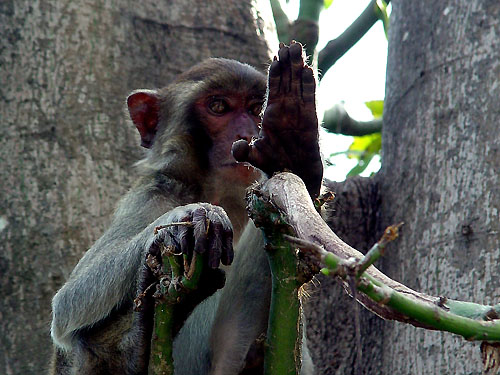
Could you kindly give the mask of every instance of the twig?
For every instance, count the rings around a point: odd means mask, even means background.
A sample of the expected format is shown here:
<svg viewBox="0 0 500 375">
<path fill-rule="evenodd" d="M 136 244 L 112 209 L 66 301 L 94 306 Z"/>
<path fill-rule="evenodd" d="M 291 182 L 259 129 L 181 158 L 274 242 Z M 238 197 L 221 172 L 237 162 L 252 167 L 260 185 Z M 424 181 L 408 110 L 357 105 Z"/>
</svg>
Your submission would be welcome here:
<svg viewBox="0 0 500 375">
<path fill-rule="evenodd" d="M 387 227 L 382 237 L 366 254 L 359 262 L 360 263 L 356 266 L 357 270 L 356 277 L 358 278 L 367 270 L 369 266 L 375 263 L 380 257 L 384 255 L 385 247 L 388 243 L 394 240 L 398 237 L 399 229 L 403 224 L 402 221 L 401 223 Z"/>
</svg>

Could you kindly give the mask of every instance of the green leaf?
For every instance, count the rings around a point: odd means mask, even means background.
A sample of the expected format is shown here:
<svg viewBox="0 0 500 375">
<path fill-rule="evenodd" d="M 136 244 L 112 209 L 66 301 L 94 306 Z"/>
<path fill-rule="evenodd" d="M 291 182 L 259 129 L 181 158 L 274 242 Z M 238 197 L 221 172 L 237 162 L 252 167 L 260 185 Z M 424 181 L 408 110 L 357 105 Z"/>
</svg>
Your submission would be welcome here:
<svg viewBox="0 0 500 375">
<path fill-rule="evenodd" d="M 361 174 L 367 167 L 374 156 L 380 154 L 381 146 L 381 134 L 379 133 L 363 136 L 355 137 L 347 152 L 347 157 L 353 159 L 353 158 L 358 159 L 358 163 L 348 172 L 347 177 L 350 177 Z"/>
<path fill-rule="evenodd" d="M 353 143 L 349 146 L 348 153 L 348 158 L 355 158 L 360 160 L 364 158 L 369 154 L 373 154 L 372 156 L 379 153 L 381 148 L 381 133 L 377 133 L 364 136 L 354 137 Z"/>
<path fill-rule="evenodd" d="M 350 170 L 347 174 L 346 177 L 350 177 L 355 176 L 360 174 L 366 169 L 374 155 L 375 154 L 371 154 L 359 160 L 357 165 Z"/>
<path fill-rule="evenodd" d="M 332 5 L 333 1 L 334 0 L 324 0 L 324 8 L 327 9 Z"/>
<path fill-rule="evenodd" d="M 375 119 L 380 118 L 382 117 L 383 113 L 384 101 L 382 100 L 375 100 L 371 101 L 365 102 L 365 104 L 370 111 L 371 111 L 372 115 Z"/>
</svg>

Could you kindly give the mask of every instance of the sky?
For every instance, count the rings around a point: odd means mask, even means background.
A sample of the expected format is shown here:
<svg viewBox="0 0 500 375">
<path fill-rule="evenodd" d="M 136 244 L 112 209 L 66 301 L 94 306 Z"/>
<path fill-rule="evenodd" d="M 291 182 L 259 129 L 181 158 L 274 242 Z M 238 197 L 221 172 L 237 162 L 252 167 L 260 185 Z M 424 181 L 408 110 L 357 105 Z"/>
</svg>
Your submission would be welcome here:
<svg viewBox="0 0 500 375">
<path fill-rule="evenodd" d="M 318 113 L 320 120 L 324 111 L 336 103 L 344 103 L 346 109 L 350 116 L 359 120 L 368 120 L 372 119 L 371 113 L 363 103 L 367 101 L 384 99 L 387 50 L 387 42 L 383 27 L 381 22 L 377 22 L 361 40 L 330 68 L 323 78 L 317 92 L 318 104 Z M 371 0 L 334 0 L 331 6 L 320 14 L 320 34 L 317 49 L 321 50 L 329 40 L 333 39 L 343 32 L 362 12 Z M 323 131 L 321 135 L 321 148 L 325 157 L 334 152 L 346 151 L 352 141 L 352 137 L 329 134 Z M 331 180 L 342 181 L 349 170 L 356 164 L 356 160 L 351 160 L 344 156 L 338 156 L 333 159 L 335 165 L 325 170 L 325 177 Z M 298 12 L 299 0 L 290 0 L 288 4 L 282 0 L 282 5 L 290 19 L 295 19 Z M 374 159 L 362 175 L 367 176 L 379 169 L 380 165 L 379 159 Z"/>
</svg>

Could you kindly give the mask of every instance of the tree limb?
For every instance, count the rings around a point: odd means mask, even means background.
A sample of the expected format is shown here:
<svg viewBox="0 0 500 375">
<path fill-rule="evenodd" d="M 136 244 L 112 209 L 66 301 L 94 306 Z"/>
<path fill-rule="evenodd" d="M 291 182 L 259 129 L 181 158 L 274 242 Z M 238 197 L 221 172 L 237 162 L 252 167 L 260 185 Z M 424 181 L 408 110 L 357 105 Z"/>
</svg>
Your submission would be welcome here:
<svg viewBox="0 0 500 375">
<path fill-rule="evenodd" d="M 325 111 L 323 118 L 323 122 L 322 126 L 329 132 L 339 134 L 351 136 L 361 136 L 381 132 L 383 123 L 382 118 L 375 119 L 370 121 L 358 121 L 350 117 L 345 109 L 342 105 L 338 104 Z"/>
<path fill-rule="evenodd" d="M 290 22 L 286 14 L 283 10 L 279 1 L 280 0 L 270 0 L 270 2 L 278 36 L 278 40 L 283 43 L 289 43 L 290 41 L 289 30 L 290 26 Z"/>
<path fill-rule="evenodd" d="M 322 73 L 320 79 L 327 72 L 330 67 L 361 39 L 379 18 L 377 0 L 372 0 L 358 18 L 338 37 L 328 42 L 326 46 L 319 52 L 318 59 L 318 70 Z M 389 4 L 390 0 L 385 2 Z"/>
<path fill-rule="evenodd" d="M 491 306 L 459 301 L 450 300 L 443 297 L 436 297 L 417 292 L 389 278 L 373 266 L 369 266 L 362 276 L 358 284 L 357 300 L 364 306 L 384 319 L 401 321 L 419 327 L 447 331 L 461 335 L 469 340 L 479 340 L 500 341 L 499 305 Z M 296 176 L 290 173 L 280 173 L 263 183 L 258 189 L 260 195 L 268 198 L 273 205 L 286 217 L 288 223 L 295 231 L 298 238 L 316 245 L 310 249 L 322 249 L 321 260 L 331 262 L 328 269 L 335 269 L 338 265 L 343 266 L 357 262 L 364 258 L 363 254 L 343 242 L 327 225 L 316 211 L 303 182 Z"/>
</svg>

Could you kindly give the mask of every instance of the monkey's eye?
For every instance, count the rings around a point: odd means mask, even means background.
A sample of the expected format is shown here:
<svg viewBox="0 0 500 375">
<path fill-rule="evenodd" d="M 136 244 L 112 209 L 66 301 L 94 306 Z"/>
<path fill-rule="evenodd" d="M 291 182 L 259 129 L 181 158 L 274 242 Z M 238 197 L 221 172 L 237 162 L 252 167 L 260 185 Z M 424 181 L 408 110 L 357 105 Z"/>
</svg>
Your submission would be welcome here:
<svg viewBox="0 0 500 375">
<path fill-rule="evenodd" d="M 208 106 L 209 110 L 216 114 L 223 114 L 229 111 L 229 107 L 228 103 L 224 100 L 220 98 L 214 98 L 209 102 Z"/>
<path fill-rule="evenodd" d="M 260 116 L 262 109 L 263 103 L 256 103 L 252 105 L 251 106 L 249 109 L 249 113 L 253 115 L 254 116 Z"/>
</svg>

